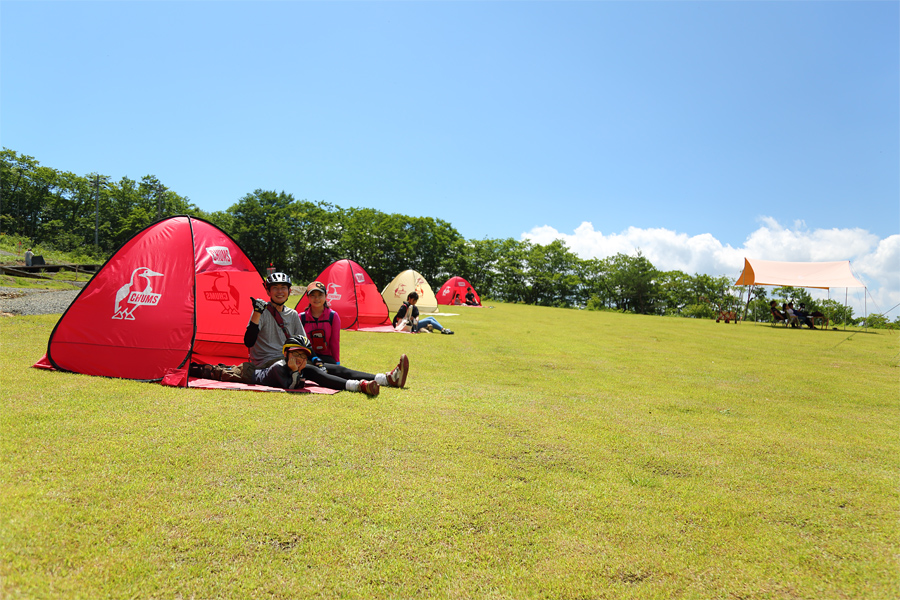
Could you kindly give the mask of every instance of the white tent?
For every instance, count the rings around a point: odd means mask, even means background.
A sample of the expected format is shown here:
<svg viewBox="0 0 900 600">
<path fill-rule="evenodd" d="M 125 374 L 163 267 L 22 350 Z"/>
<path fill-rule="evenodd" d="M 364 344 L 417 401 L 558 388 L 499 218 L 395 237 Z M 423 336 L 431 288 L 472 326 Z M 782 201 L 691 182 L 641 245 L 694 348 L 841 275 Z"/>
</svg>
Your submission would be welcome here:
<svg viewBox="0 0 900 600">
<path fill-rule="evenodd" d="M 828 289 L 836 287 L 840 288 L 865 287 L 852 273 L 849 261 L 823 262 L 794 262 L 768 261 L 745 258 L 745 264 L 743 272 L 736 282 L 736 285 L 770 285 Z"/>
<path fill-rule="evenodd" d="M 735 285 L 760 285 L 784 286 L 825 289 L 838 288 L 852 288 L 867 287 L 852 272 L 849 261 L 815 262 L 797 262 L 769 261 L 745 258 L 744 268 Z M 747 307 L 750 302 L 750 294 L 748 293 Z"/>
</svg>

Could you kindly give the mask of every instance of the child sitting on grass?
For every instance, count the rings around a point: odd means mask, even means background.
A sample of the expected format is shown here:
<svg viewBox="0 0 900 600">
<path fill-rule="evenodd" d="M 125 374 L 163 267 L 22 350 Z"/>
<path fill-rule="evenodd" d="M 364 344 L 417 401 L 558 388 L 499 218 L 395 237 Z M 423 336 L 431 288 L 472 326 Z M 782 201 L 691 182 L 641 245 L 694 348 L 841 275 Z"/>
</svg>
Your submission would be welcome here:
<svg viewBox="0 0 900 600">
<path fill-rule="evenodd" d="M 283 345 L 290 339 L 302 339 L 310 350 L 309 363 L 302 369 L 304 377 L 325 388 L 355 391 L 362 391 L 373 396 L 379 394 L 379 386 L 401 387 L 405 385 L 409 367 L 407 355 L 402 355 L 397 366 L 389 372 L 375 374 L 353 370 L 337 364 L 328 364 L 318 358 L 308 340 L 298 312 L 284 305 L 290 294 L 291 282 L 290 277 L 283 273 L 274 273 L 266 279 L 266 288 L 270 298 L 268 303 L 263 300 L 251 298 L 254 311 L 244 336 L 244 343 L 248 347 L 252 364 L 258 371 L 253 376 L 255 382 L 260 383 L 258 373 L 277 362 L 285 360 Z"/>
<path fill-rule="evenodd" d="M 304 336 L 294 336 L 285 341 L 282 348 L 283 358 L 268 367 L 255 372 L 254 380 L 256 384 L 287 389 L 302 389 L 307 379 L 319 385 L 331 389 L 361 392 L 371 396 L 377 396 L 381 388 L 375 376 L 340 367 L 341 376 L 331 372 L 325 372 L 323 368 L 308 363 L 315 358 L 309 340 Z M 396 388 L 404 384 L 408 369 L 408 361 L 401 360 L 401 365 L 396 369 Z M 389 379 L 385 384 L 391 385 Z"/>
</svg>

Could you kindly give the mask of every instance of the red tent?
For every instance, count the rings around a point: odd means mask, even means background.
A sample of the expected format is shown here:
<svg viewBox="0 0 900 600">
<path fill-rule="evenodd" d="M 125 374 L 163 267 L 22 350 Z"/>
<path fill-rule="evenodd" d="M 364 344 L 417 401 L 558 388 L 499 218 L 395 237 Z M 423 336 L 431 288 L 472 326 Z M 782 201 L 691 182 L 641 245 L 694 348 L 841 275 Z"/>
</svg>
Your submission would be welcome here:
<svg viewBox="0 0 900 600">
<path fill-rule="evenodd" d="M 463 278 L 458 276 L 454 276 L 447 280 L 441 287 L 437 295 L 438 304 L 442 305 L 465 304 L 468 288 L 471 288 L 477 303 L 481 304 L 480 296 L 471 284 Z M 458 297 L 459 303 L 453 300 Z"/>
<path fill-rule="evenodd" d="M 267 298 L 261 277 L 245 254 L 231 237 L 210 223 L 193 217 L 179 216 L 160 221 L 144 229 L 128 241 L 109 259 L 81 292 L 56 324 L 48 342 L 47 354 L 36 366 L 96 375 L 141 380 L 159 380 L 172 373 L 184 374 L 190 362 L 235 364 L 248 360 L 248 351 L 243 342 L 243 335 L 252 312 L 249 296 Z"/>
<path fill-rule="evenodd" d="M 388 309 L 380 292 L 366 271 L 357 263 L 351 260 L 345 259 L 334 262 L 323 270 L 316 279 L 326 286 L 326 298 L 330 307 L 340 315 L 342 329 L 376 331 L 393 331 Z M 297 305 L 296 310 L 300 313 L 308 307 L 308 298 L 304 295 Z"/>
</svg>

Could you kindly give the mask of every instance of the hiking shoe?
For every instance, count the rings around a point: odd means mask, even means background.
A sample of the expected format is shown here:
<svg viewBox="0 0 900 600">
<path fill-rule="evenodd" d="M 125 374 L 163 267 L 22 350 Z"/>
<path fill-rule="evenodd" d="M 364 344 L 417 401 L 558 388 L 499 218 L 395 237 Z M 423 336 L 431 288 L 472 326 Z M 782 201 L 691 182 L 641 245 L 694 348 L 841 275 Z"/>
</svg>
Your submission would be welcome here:
<svg viewBox="0 0 900 600">
<path fill-rule="evenodd" d="M 453 331 L 446 328 L 444 328 L 441 332 L 442 334 L 446 334 L 451 335 L 455 333 Z"/>
<path fill-rule="evenodd" d="M 378 395 L 380 391 L 380 386 L 376 381 L 372 380 L 371 381 L 361 380 L 359 384 L 359 391 L 373 397 Z"/>
<path fill-rule="evenodd" d="M 405 386 L 409 368 L 409 361 L 407 355 L 403 354 L 400 358 L 400 361 L 397 366 L 391 372 L 387 374 L 388 385 L 391 387 L 402 388 Z"/>
</svg>

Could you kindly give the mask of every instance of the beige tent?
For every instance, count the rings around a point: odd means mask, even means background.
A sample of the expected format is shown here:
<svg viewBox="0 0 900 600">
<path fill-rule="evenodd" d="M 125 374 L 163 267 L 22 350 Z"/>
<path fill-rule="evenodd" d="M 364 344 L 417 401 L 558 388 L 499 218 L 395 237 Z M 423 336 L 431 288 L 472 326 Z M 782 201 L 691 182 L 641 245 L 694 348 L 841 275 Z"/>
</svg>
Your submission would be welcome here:
<svg viewBox="0 0 900 600">
<path fill-rule="evenodd" d="M 785 286 L 822 289 L 867 287 L 852 274 L 849 261 L 821 262 L 793 262 L 769 261 L 745 258 L 744 270 L 734 285 L 759 285 Z M 749 292 L 745 314 L 750 302 Z"/>
<path fill-rule="evenodd" d="M 382 296 L 390 312 L 394 314 L 406 300 L 409 293 L 415 291 L 419 297 L 417 305 L 421 313 L 431 313 L 438 312 L 438 302 L 432 289 L 424 277 L 414 270 L 406 270 L 395 277 L 393 281 L 386 286 L 382 292 Z"/>
<path fill-rule="evenodd" d="M 736 285 L 769 285 L 827 289 L 834 288 L 866 287 L 851 272 L 849 261 L 825 262 L 791 262 L 752 260 L 745 258 L 745 264 L 743 272 L 736 282 Z"/>
</svg>

